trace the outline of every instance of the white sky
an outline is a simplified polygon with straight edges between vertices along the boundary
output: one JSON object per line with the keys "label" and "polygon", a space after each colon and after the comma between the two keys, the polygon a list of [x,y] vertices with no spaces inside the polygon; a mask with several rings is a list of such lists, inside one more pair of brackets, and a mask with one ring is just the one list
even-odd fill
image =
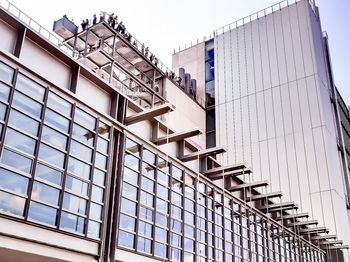
{"label": "white sky", "polygon": [[[59,0],[53,1],[45,0],[9,0],[16,6],[47,29],[52,29],[53,21],[59,19],[65,14],[77,24],[80,24],[82,19],[91,18],[93,14],[103,10],[109,13],[115,13],[126,26],[127,30],[141,42],[145,43],[155,55],[169,67],[171,67],[171,55],[174,49],[183,48],[186,44],[195,43],[197,39],[203,40],[203,36],[209,36],[215,29],[279,2],[276,0],[156,0],[102,0],[98,1],[84,0]],[[350,0],[315,0],[319,7],[323,29],[327,31],[329,36],[335,82],[347,103],[350,104],[350,18]]]}

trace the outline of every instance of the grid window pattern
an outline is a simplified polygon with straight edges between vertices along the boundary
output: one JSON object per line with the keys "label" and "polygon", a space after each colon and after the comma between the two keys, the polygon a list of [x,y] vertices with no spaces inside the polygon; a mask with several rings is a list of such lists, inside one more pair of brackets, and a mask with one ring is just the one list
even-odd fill
{"label": "grid window pattern", "polygon": [[200,176],[194,176],[179,168],[176,164],[168,162],[160,156],[127,137],[126,144],[126,151],[124,172],[122,186],[121,207],[118,238],[118,247],[155,257],[161,260],[180,261],[233,261],[237,262],[250,261],[325,261],[324,254],[320,251],[261,214],[234,198],[228,193],[222,191]]}
{"label": "grid window pattern", "polygon": [[57,94],[50,89],[39,84],[8,66],[0,62],[0,108],[1,112],[0,129],[2,138],[0,164],[0,212],[54,228],[78,234],[86,237],[100,239],[103,214],[110,138],[110,128],[97,117],[86,112],[75,104],[68,101]]}

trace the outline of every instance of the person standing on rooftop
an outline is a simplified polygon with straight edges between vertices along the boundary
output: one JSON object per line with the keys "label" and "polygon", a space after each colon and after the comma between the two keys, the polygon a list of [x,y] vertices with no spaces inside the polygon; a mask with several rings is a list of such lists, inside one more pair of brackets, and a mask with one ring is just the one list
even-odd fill
{"label": "person standing on rooftop", "polygon": [[148,57],[149,47],[146,47],[145,52],[144,56],[145,54],[145,57]]}
{"label": "person standing on rooftop", "polygon": [[94,26],[97,22],[97,17],[95,13],[93,16],[93,19],[92,22]]}

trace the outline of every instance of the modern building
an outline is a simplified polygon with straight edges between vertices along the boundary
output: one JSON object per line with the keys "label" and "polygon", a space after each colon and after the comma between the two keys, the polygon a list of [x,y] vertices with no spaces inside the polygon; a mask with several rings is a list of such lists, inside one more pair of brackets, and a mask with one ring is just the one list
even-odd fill
{"label": "modern building", "polygon": [[[269,186],[260,193],[283,192],[282,201],[294,201],[298,206],[300,212],[308,212],[312,220],[317,220],[319,226],[326,226],[332,234],[336,234],[346,244],[350,244],[349,165],[349,111],[334,83],[326,33],[322,31],[319,10],[313,1],[284,1],[214,31],[213,38],[173,54],[173,64],[174,70],[185,68],[186,72],[197,78],[197,90],[205,90],[207,115],[206,130],[207,148],[225,144],[227,151],[216,158],[221,164],[244,163],[252,169],[253,173],[249,181],[268,180]],[[350,261],[348,254],[344,251],[345,261]]]}
{"label": "modern building", "polygon": [[[226,132],[217,124],[211,131],[209,117],[221,118],[217,111],[218,91],[221,82],[209,84],[215,92],[214,113],[201,102],[206,94],[200,73],[192,79],[189,68],[180,70],[181,79],[157,59],[132,35],[119,26],[108,23],[107,16],[81,30],[65,16],[54,23],[54,33],[46,29],[7,1],[0,1],[0,109],[0,261],[12,262],[33,261],[39,262],[72,261],[187,261],[346,261],[347,245],[343,245],[339,230],[333,235],[332,223],[313,213],[298,212],[298,197],[282,198],[289,192],[270,192],[270,185],[275,190],[274,182],[241,161],[251,164],[247,157],[239,158],[237,152],[234,160],[224,152],[233,152],[229,142],[217,134]],[[219,49],[207,53],[207,61],[218,68]],[[203,67],[205,63],[204,51],[225,35],[217,34],[213,40],[202,44]],[[338,115],[346,131],[349,115],[346,107]],[[275,12],[303,7],[309,8],[305,1]],[[213,75],[218,80],[223,78],[217,69]],[[344,106],[339,96],[335,101]]]}

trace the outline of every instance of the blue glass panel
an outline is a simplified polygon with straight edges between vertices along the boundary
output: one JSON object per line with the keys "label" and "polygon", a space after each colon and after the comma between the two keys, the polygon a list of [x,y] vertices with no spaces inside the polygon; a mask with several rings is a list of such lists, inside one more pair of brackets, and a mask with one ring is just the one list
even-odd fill
{"label": "blue glass panel", "polygon": [[64,193],[63,208],[71,211],[77,213],[84,214],[86,213],[86,209],[87,201],[84,199],[68,193]]}
{"label": "blue glass panel", "polygon": [[45,202],[47,202],[53,205],[57,205],[58,203],[59,194],[59,190],[55,188],[36,181],[35,181],[33,185],[32,198],[38,200]]}
{"label": "blue glass panel", "polygon": [[39,163],[37,164],[36,173],[36,177],[38,177],[46,180],[50,182],[55,184],[60,185],[61,183],[62,172],[60,172],[45,165]]}
{"label": "blue glass panel", "polygon": [[56,216],[57,210],[54,208],[49,207],[35,202],[31,202],[30,204],[29,213],[28,215],[30,219],[39,221],[47,224],[54,225],[55,225],[56,221]]}
{"label": "blue glass panel", "polygon": [[32,165],[32,160],[23,156],[13,152],[6,149],[4,149],[3,152],[1,162],[5,164],[13,167],[19,170],[23,171],[30,174]]}
{"label": "blue glass panel", "polygon": [[121,246],[132,249],[134,249],[135,235],[124,231],[119,231],[118,241],[118,245]]}
{"label": "blue glass panel", "polygon": [[56,166],[63,168],[64,162],[65,154],[55,149],[44,144],[42,144],[40,145],[39,154],[39,159]]}
{"label": "blue glass panel", "polygon": [[20,90],[24,93],[33,98],[37,100],[42,101],[44,96],[45,90],[45,88],[27,77],[21,74],[18,74],[17,80],[16,83],[16,89]]}
{"label": "blue glass panel", "polygon": [[60,227],[61,229],[65,229],[73,231],[80,233],[82,233],[84,232],[85,220],[84,218],[68,213],[64,212],[62,212],[61,217]]}
{"label": "blue glass panel", "polygon": [[6,133],[5,140],[5,144],[6,144],[21,151],[25,152],[29,154],[33,155],[35,150],[36,140],[33,139],[14,130],[10,128],[8,128]]}
{"label": "blue glass panel", "polygon": [[13,109],[12,109],[10,113],[9,124],[31,135],[36,136],[37,136],[39,126],[39,122],[38,122],[31,118]]}
{"label": "blue glass panel", "polygon": [[67,136],[66,136],[59,132],[47,126],[45,126],[43,127],[42,136],[42,140],[50,144],[63,150],[66,150],[67,142]]}
{"label": "blue glass panel", "polygon": [[0,212],[5,212],[20,216],[23,216],[25,201],[25,199],[8,193],[0,191]]}
{"label": "blue glass panel", "polygon": [[27,194],[27,190],[29,178],[25,177],[17,174],[8,170],[1,168],[0,169],[0,187],[7,189],[19,194]]}
{"label": "blue glass panel", "polygon": [[21,93],[22,92],[15,91],[13,101],[13,105],[34,116],[38,118],[42,117],[41,116],[42,109],[42,105],[34,100]]}

